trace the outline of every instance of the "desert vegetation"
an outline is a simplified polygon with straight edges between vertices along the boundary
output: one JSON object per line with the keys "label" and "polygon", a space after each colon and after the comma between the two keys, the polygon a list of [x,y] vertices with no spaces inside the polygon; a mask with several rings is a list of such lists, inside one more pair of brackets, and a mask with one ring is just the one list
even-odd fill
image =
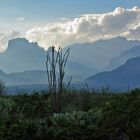
{"label": "desert vegetation", "polygon": [[53,105],[51,101],[53,95],[48,91],[38,91],[31,94],[25,93],[19,93],[18,95],[10,96],[5,94],[1,94],[0,99],[0,139],[3,140],[12,140],[10,139],[19,140],[46,140],[50,139],[55,140],[88,140],[92,139],[99,140],[139,140],[140,136],[140,90],[136,89],[126,93],[117,93],[117,94],[109,92],[90,91],[86,90],[65,89],[62,94],[61,105],[61,112],[57,113],[53,111]]}

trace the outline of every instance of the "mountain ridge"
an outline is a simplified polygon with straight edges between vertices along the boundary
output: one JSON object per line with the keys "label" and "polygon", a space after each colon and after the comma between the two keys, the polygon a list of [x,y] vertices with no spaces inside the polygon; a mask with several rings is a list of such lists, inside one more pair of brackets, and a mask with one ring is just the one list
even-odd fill
{"label": "mountain ridge", "polygon": [[71,48],[70,49],[71,55],[69,59],[72,60],[76,60],[74,61],[80,62],[84,65],[94,69],[95,68],[97,68],[99,70],[103,70],[108,64],[111,58],[112,58],[119,55],[122,51],[125,51],[133,47],[134,46],[140,45],[140,41],[135,40],[127,40],[126,38],[122,37],[118,37],[114,38],[106,40],[100,40],[93,43],[85,43],[81,44],[79,43],[71,45],[63,49]]}
{"label": "mountain ridge", "polygon": [[135,87],[140,86],[140,78],[139,80],[140,74],[140,57],[137,57],[127,60],[127,62],[116,69],[111,71],[102,72],[94,75],[86,79],[86,80],[89,84],[94,86],[97,87],[107,86],[107,85],[111,87],[112,88],[123,88],[127,86]]}
{"label": "mountain ridge", "polygon": [[132,59],[131,58],[140,56],[140,46],[135,46],[133,47],[128,50],[124,51],[118,56],[111,59],[109,65],[105,67],[107,68],[104,69],[104,71],[108,71],[109,69],[109,71],[114,69],[125,63],[128,59]]}

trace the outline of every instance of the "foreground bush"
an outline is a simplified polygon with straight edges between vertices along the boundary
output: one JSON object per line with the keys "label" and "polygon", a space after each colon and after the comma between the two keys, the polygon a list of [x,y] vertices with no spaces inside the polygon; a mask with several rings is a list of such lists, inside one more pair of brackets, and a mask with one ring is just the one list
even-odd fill
{"label": "foreground bush", "polygon": [[[13,96],[2,96],[0,99],[0,109],[1,113],[0,120],[0,139],[3,140],[50,140],[97,140],[140,140],[140,94],[139,90],[135,90],[131,93],[121,94],[103,94],[88,94],[88,99],[90,103],[88,106],[89,110],[84,112],[83,105],[80,108],[81,102],[81,93],[66,95],[67,99],[72,97],[71,103],[73,109],[78,111],[74,111],[70,110],[68,113],[67,111],[60,113],[53,113],[50,104],[50,99],[49,95],[41,94],[37,93],[32,95],[26,95],[28,94]],[[68,104],[70,100],[65,101],[67,102],[63,102],[64,109],[62,110],[67,110]]]}

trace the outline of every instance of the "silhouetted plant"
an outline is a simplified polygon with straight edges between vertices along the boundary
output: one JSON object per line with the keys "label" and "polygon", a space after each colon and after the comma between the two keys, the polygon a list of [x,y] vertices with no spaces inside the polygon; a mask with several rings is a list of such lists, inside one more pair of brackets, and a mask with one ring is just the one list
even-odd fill
{"label": "silhouetted plant", "polygon": [[52,93],[52,103],[54,111],[59,112],[61,109],[61,101],[62,95],[64,84],[65,68],[69,54],[69,49],[64,52],[63,54],[63,50],[60,46],[57,51],[55,51],[55,47],[53,46],[49,48],[47,52],[46,59],[47,59],[46,62],[46,66],[48,81],[48,88],[50,93]]}

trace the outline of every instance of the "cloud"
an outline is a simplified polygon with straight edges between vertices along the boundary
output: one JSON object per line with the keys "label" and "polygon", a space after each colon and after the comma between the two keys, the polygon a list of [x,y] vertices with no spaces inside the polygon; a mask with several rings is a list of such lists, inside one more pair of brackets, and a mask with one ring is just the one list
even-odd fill
{"label": "cloud", "polygon": [[20,21],[24,21],[26,19],[23,17],[17,17],[17,20]]}
{"label": "cloud", "polygon": [[4,52],[6,49],[7,49],[9,40],[13,39],[17,37],[19,37],[20,34],[18,33],[20,32],[14,31],[6,33],[0,33],[0,53]]}
{"label": "cloud", "polygon": [[125,35],[128,39],[139,40],[140,40],[140,24],[137,25],[133,27],[133,28],[128,30],[125,34],[124,37]]}
{"label": "cloud", "polygon": [[66,46],[74,43],[93,42],[100,39],[107,39],[112,38],[118,36],[123,36],[130,39],[140,39],[140,10],[137,6],[131,9],[126,9],[119,7],[113,11],[108,13],[98,14],[86,14],[74,19],[66,21],[62,21],[55,23],[48,23],[46,26],[42,27],[35,27],[27,31],[25,37],[31,42],[38,42],[38,44],[42,47],[47,48],[52,45],[59,46],[59,45]]}

